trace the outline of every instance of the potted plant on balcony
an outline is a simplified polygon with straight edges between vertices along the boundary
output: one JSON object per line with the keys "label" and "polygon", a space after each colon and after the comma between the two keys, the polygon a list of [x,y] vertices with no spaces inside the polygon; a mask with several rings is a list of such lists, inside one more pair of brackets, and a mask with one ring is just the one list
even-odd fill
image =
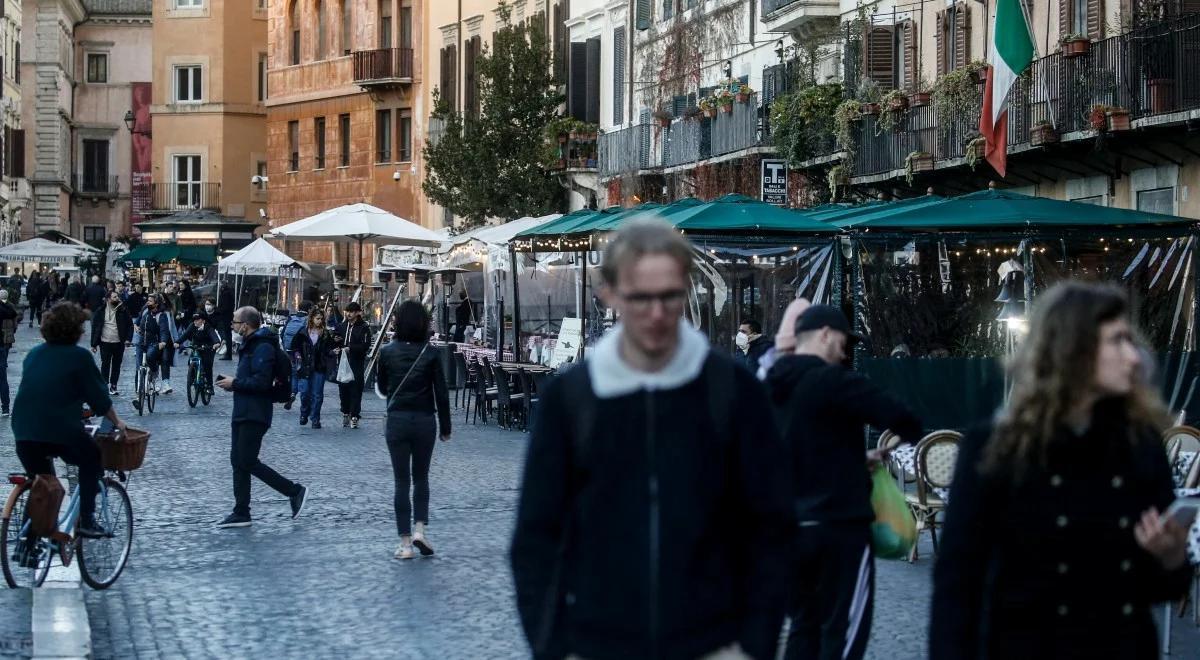
{"label": "potted plant on balcony", "polygon": [[1030,132],[1030,144],[1033,146],[1038,146],[1055,143],[1059,142],[1059,136],[1053,125],[1047,121],[1040,121],[1031,127]]}
{"label": "potted plant on balcony", "polygon": [[1093,104],[1086,113],[1086,117],[1089,127],[1094,130],[1103,131],[1107,129],[1107,119],[1106,114],[1108,107],[1102,104]]}
{"label": "potted plant on balcony", "polygon": [[969,77],[977,85],[983,85],[986,81],[986,73],[989,66],[988,62],[981,60],[973,60],[965,67]]}
{"label": "potted plant on balcony", "polygon": [[1090,41],[1086,35],[1075,33],[1071,33],[1064,36],[1061,42],[1061,50],[1063,57],[1070,58],[1077,57],[1088,54],[1090,47]]}
{"label": "potted plant on balcony", "polygon": [[985,157],[986,141],[984,137],[976,135],[967,144],[964,154],[967,165],[973,170],[977,167],[978,163]]}
{"label": "potted plant on balcony", "polygon": [[856,97],[860,104],[860,113],[864,115],[874,115],[879,113],[882,94],[878,84],[874,79],[866,78],[860,82]]}
{"label": "potted plant on balcony", "polygon": [[684,112],[684,118],[686,121],[699,122],[704,115],[700,107],[696,106],[688,106]]}
{"label": "potted plant on balcony", "polygon": [[908,106],[908,98],[899,90],[892,90],[883,96],[879,104],[879,114],[876,126],[876,135],[895,129]]}
{"label": "potted plant on balcony", "polygon": [[847,100],[838,105],[834,113],[834,133],[839,146],[844,149],[852,149],[854,144],[853,124],[861,118],[861,104],[855,100]]}
{"label": "potted plant on balcony", "polygon": [[957,127],[967,130],[978,125],[982,107],[983,96],[981,87],[973,80],[970,68],[964,68],[947,73],[938,78],[933,88],[932,95],[936,124],[943,133]]}
{"label": "potted plant on balcony", "polygon": [[1126,108],[1115,106],[1109,106],[1106,111],[1107,125],[1107,130],[1111,132],[1124,131],[1130,130],[1130,111]]}
{"label": "potted plant on balcony", "polygon": [[833,200],[837,200],[838,187],[849,183],[850,169],[846,164],[838,164],[831,168],[827,176],[831,196]]}
{"label": "potted plant on balcony", "polygon": [[713,97],[721,113],[732,113],[735,98],[733,93],[725,86],[716,92]]}
{"label": "potted plant on balcony", "polygon": [[699,101],[699,108],[707,118],[712,118],[716,117],[718,110],[716,99],[710,96],[704,98]]}
{"label": "potted plant on balcony", "polygon": [[916,82],[915,90],[909,97],[909,107],[921,107],[930,104],[930,86],[923,73],[920,73]]}
{"label": "potted plant on balcony", "polygon": [[912,185],[915,174],[919,172],[930,171],[934,169],[933,157],[930,153],[922,151],[913,151],[906,157],[905,164],[906,181]]}
{"label": "potted plant on balcony", "polygon": [[672,113],[664,109],[654,111],[653,116],[657,124],[661,128],[669,128],[673,119]]}
{"label": "potted plant on balcony", "polygon": [[1148,91],[1150,110],[1152,114],[1159,114],[1170,112],[1174,106],[1173,102],[1175,85],[1175,80],[1171,78],[1150,78],[1148,81]]}
{"label": "potted plant on balcony", "polygon": [[735,98],[738,103],[748,103],[751,95],[753,91],[748,84],[742,83],[738,83],[736,86]]}

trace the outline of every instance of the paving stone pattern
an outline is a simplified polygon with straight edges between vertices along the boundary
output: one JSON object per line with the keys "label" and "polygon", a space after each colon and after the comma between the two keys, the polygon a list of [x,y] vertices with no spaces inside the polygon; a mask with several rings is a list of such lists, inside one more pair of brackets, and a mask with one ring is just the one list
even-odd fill
{"label": "paving stone pattern", "polygon": [[[454,440],[436,447],[432,469],[431,539],[439,553],[433,558],[402,562],[391,559],[397,541],[392,504],[392,474],[383,435],[383,402],[373,395],[365,397],[363,429],[341,428],[336,385],[327,388],[323,430],[298,426],[298,407],[287,413],[277,406],[275,423],[264,444],[263,461],[313,489],[309,505],[299,520],[290,521],[287,501],[255,480],[252,505],[253,526],[245,530],[218,530],[212,526],[232,509],[229,439],[230,395],[218,391],[211,406],[189,409],[182,391],[160,399],[155,413],[138,419],[125,397],[118,410],[132,423],[153,431],[146,465],[132,476],[129,489],[136,515],[135,540],[130,564],[116,585],[106,592],[85,591],[96,658],[318,657],[395,658],[520,658],[529,655],[517,620],[507,554],[526,439],[521,433],[462,424],[463,414],[456,412]],[[932,561],[928,547],[919,563],[878,562],[878,596],[869,658],[900,660],[924,658]],[[1200,637],[1189,622],[1176,623],[1176,657],[1198,657]],[[0,431],[0,462],[17,470],[8,423]],[[10,380],[15,392],[24,351],[10,356]],[[216,373],[232,373],[234,363],[217,361]]]}

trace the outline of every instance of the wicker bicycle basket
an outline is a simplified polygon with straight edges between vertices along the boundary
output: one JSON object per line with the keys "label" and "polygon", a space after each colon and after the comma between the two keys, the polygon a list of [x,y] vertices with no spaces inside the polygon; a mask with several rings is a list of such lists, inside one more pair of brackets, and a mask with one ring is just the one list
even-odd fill
{"label": "wicker bicycle basket", "polygon": [[101,450],[103,467],[107,470],[132,471],[141,467],[144,461],[150,432],[128,427],[126,433],[118,438],[113,435],[104,435],[98,436],[97,440]]}

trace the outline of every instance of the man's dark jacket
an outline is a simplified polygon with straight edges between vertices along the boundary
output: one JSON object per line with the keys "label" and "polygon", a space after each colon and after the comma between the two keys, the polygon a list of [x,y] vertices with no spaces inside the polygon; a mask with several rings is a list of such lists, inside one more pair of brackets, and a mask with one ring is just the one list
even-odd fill
{"label": "man's dark jacket", "polygon": [[275,332],[269,328],[263,327],[245,339],[240,350],[236,375],[233,385],[233,405],[232,422],[254,422],[268,425],[272,424],[273,409],[272,389],[274,378],[275,351],[279,344],[279,340]]}
{"label": "man's dark jacket", "polygon": [[140,314],[146,303],[146,298],[144,294],[135,292],[131,292],[125,300],[125,307],[132,318],[137,318]]}
{"label": "man's dark jacket", "polygon": [[760,336],[750,341],[745,358],[748,367],[752,373],[757,373],[761,357],[767,353],[774,344],[772,339],[765,336]]}
{"label": "man's dark jacket", "polygon": [[370,325],[360,319],[352,324],[348,322],[342,324],[337,332],[341,337],[352,367],[359,369],[363,368],[368,353],[370,349],[371,339]]}
{"label": "man's dark jacket", "polygon": [[[133,321],[124,304],[119,304],[116,309],[116,321],[120,343],[127,343],[132,341],[133,331]],[[105,323],[107,310],[102,308],[93,313],[91,328],[91,344],[93,348],[100,346]]]}
{"label": "man's dark jacket", "polygon": [[84,300],[88,309],[93,312],[103,309],[107,296],[107,291],[103,285],[96,283],[92,283],[86,287]]}
{"label": "man's dark jacket", "polygon": [[[549,647],[533,649],[542,658],[565,650],[588,659],[641,658],[694,659],[738,641],[751,658],[773,658],[786,604],[793,519],[785,450],[780,441],[760,382],[726,356],[713,356],[696,379],[674,389],[643,390],[603,400],[593,393],[586,364],[569,370],[546,388],[532,432],[511,555],[519,610],[528,640],[535,646],[548,630]],[[719,430],[708,405],[713,359],[722,361],[730,407],[738,420]],[[589,433],[577,429],[579,409],[593,406]]]}
{"label": "man's dark jacket", "polygon": [[790,448],[799,521],[870,523],[875,517],[870,501],[870,476],[866,466],[865,425],[895,433],[905,442],[917,443],[922,433],[921,422],[901,403],[858,373],[840,365],[831,365],[816,356],[785,356],[776,362],[766,379],[784,441]]}
{"label": "man's dark jacket", "polygon": [[66,286],[65,296],[68,301],[78,304],[83,304],[84,300],[84,288],[82,284],[78,282],[71,282]]}

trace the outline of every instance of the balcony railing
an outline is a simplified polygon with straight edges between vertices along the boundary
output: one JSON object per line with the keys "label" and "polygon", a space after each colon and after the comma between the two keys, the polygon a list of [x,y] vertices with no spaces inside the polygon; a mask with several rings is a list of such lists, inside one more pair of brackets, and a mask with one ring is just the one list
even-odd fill
{"label": "balcony railing", "polygon": [[155,213],[172,213],[191,210],[220,210],[220,183],[179,182],[171,183],[156,183],[151,183],[151,211]]}
{"label": "balcony railing", "polygon": [[597,153],[597,135],[592,134],[579,137],[573,137],[563,136],[565,141],[558,143],[556,151],[557,160],[552,169],[560,171],[567,169],[597,169],[598,164]]}
{"label": "balcony railing", "polygon": [[766,16],[789,5],[796,4],[802,0],[762,0],[761,5],[761,15]]}
{"label": "balcony railing", "polygon": [[651,167],[652,134],[653,126],[649,124],[640,124],[623,129],[602,134],[598,139],[599,171],[600,176],[607,177],[633,172]]}
{"label": "balcony railing", "polygon": [[[1200,109],[1200,15],[1192,15],[1174,21],[1156,24],[1091,44],[1088,53],[1071,57],[1058,52],[1034,61],[1026,75],[1020,76],[1010,95],[1008,110],[1008,145],[1028,144],[1035,125],[1050,121],[1059,135],[1091,130],[1090,115],[1095,106],[1126,108],[1134,120]],[[980,108],[962,118],[938,117],[931,105],[903,112],[894,130],[880,131],[875,117],[869,115],[858,122],[854,176],[879,174],[903,169],[909,153],[928,152],[938,161],[962,158],[971,139],[977,136]]]}
{"label": "balcony railing", "polygon": [[116,197],[119,192],[119,178],[115,176],[101,176],[89,173],[82,174],[76,173],[72,175],[72,187],[76,194],[93,197]]}
{"label": "balcony railing", "polygon": [[407,84],[412,82],[414,65],[412,48],[386,48],[364,51],[353,52],[353,73],[355,82],[361,85]]}

